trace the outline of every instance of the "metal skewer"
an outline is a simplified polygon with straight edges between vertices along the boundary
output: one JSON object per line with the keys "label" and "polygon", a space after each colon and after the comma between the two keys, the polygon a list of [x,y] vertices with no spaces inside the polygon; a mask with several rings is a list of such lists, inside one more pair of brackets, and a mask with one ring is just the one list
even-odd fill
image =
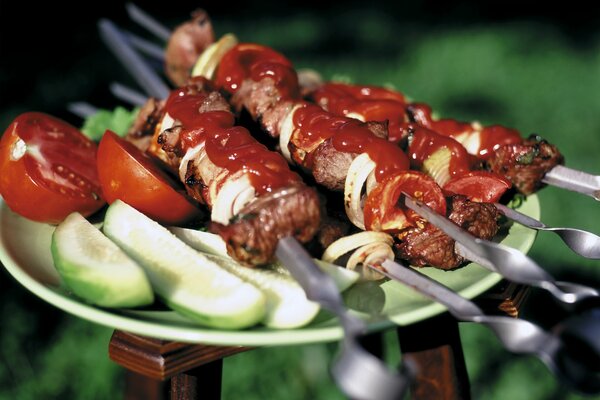
{"label": "metal skewer", "polygon": [[584,257],[592,259],[600,259],[600,236],[584,230],[573,228],[568,228],[550,227],[539,221],[499,203],[494,203],[497,209],[508,218],[520,224],[533,229],[553,232],[560,236],[567,246],[576,253]]}
{"label": "metal skewer", "polygon": [[124,33],[127,39],[133,47],[137,49],[141,52],[147,55],[155,58],[160,61],[164,61],[164,48],[152,42],[138,36],[126,30],[121,31]]}
{"label": "metal skewer", "polygon": [[146,63],[131,46],[122,32],[117,28],[115,24],[108,20],[102,19],[99,23],[99,28],[101,36],[106,45],[109,47],[121,62],[129,71],[132,76],[145,91],[149,95],[158,98],[166,98],[169,93],[169,88],[156,73]]}
{"label": "metal skewer", "polygon": [[131,105],[136,106],[141,106],[145,104],[148,99],[145,95],[125,85],[115,82],[110,84],[109,89],[114,96],[119,99]]}
{"label": "metal skewer", "polygon": [[600,201],[600,176],[595,175],[565,167],[561,165],[557,165],[545,175],[542,181],[547,184],[584,194]]}
{"label": "metal skewer", "polygon": [[339,318],[344,330],[344,337],[340,353],[332,368],[332,374],[336,382],[342,391],[351,398],[362,399],[384,400],[401,399],[408,388],[410,378],[413,373],[409,365],[404,364],[399,373],[389,370],[382,361],[365,350],[359,343],[357,338],[366,333],[366,326],[364,322],[351,314],[344,304],[341,296],[333,280],[316,266],[310,255],[306,251],[294,238],[288,237],[280,240],[276,250],[276,256],[283,263],[305,291],[309,300],[316,301]]}
{"label": "metal skewer", "polygon": [[127,3],[125,7],[130,18],[135,22],[146,29],[157,37],[165,42],[169,40],[171,34],[170,30],[144,11],[132,3]]}
{"label": "metal skewer", "polygon": [[566,282],[558,282],[529,257],[517,250],[500,244],[477,238],[444,217],[438,214],[429,207],[421,202],[404,195],[404,204],[416,212],[456,241],[455,250],[462,256],[481,265],[486,268],[501,275],[511,281],[541,288],[548,291],[558,300],[566,306],[574,306],[581,302],[592,298],[599,299],[600,295],[597,290],[583,285]]}
{"label": "metal skewer", "polygon": [[[597,333],[600,328],[600,309],[591,310],[581,315],[567,319],[557,326],[554,332],[547,332],[531,322],[506,316],[486,316],[479,307],[438,282],[409,267],[405,267],[391,260],[387,260],[382,263],[383,271],[379,268],[370,267],[392,279],[403,283],[420,293],[446,306],[449,312],[459,320],[480,323],[491,329],[507,350],[517,354],[534,355],[544,362],[549,369],[566,384],[574,390],[589,394],[600,393],[600,362],[593,366],[594,361],[600,360],[600,337]],[[583,355],[581,349],[586,349]]]}
{"label": "metal skewer", "polygon": [[81,118],[84,119],[96,114],[98,112],[98,108],[91,104],[83,101],[76,102],[70,103],[67,106],[68,111]]}

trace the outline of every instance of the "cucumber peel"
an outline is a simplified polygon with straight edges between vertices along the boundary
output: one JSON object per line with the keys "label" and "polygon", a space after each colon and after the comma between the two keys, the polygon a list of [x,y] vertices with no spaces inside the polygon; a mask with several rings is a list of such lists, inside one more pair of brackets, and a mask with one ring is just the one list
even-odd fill
{"label": "cucumber peel", "polygon": [[227,329],[240,329],[252,326],[260,322],[265,314],[265,297],[259,289],[223,269],[215,262],[178,239],[165,228],[125,203],[117,199],[107,210],[103,229],[105,234],[121,247],[126,253],[143,267],[155,292],[170,307],[191,319],[211,327]]}
{"label": "cucumber peel", "polygon": [[[183,241],[198,251],[227,258],[231,258],[227,252],[225,243],[220,236],[207,232],[185,228],[173,227],[169,230]],[[340,292],[344,291],[358,281],[360,277],[359,273],[319,259],[314,259],[315,262],[322,270],[333,278]],[[269,268],[278,272],[289,275],[289,273],[285,267],[278,262],[274,262]]]}
{"label": "cucumber peel", "polygon": [[79,213],[71,213],[62,223],[58,225],[53,234],[51,244],[51,252],[55,266],[67,287],[76,295],[89,303],[105,307],[135,307],[151,304],[154,300],[154,294],[144,270],[130,258],[114,243],[105,236]]}
{"label": "cucumber peel", "polygon": [[268,327],[278,329],[292,329],[301,327],[311,322],[319,312],[320,306],[315,302],[308,300],[303,289],[291,275],[279,272],[269,267],[263,267],[251,268],[243,266],[231,259],[214,255],[206,256],[231,273],[259,288],[266,296],[266,312],[261,322]]}

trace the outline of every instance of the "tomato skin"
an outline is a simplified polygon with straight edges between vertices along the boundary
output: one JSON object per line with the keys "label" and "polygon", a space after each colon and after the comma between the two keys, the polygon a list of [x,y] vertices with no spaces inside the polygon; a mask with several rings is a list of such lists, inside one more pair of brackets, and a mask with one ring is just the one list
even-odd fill
{"label": "tomato skin", "polygon": [[157,221],[164,224],[179,225],[188,222],[201,215],[200,211],[185,195],[174,188],[176,184],[168,175],[159,168],[151,158],[147,156],[132,144],[118,137],[114,132],[107,130],[99,143],[97,159],[98,173],[103,193],[109,204],[119,199],[125,202]]}
{"label": "tomato skin", "polygon": [[[59,223],[71,213],[77,211],[87,217],[102,207],[105,203],[100,194],[100,188],[95,169],[95,161],[96,145],[68,123],[43,113],[28,112],[20,115],[11,123],[0,140],[0,193],[10,209],[24,217],[35,221],[54,224]],[[57,168],[66,171],[73,172],[73,178],[62,176]]]}
{"label": "tomato skin", "polygon": [[380,231],[391,233],[396,233],[406,228],[413,226],[423,219],[414,211],[398,205],[398,201],[403,192],[423,202],[440,214],[446,216],[446,201],[442,190],[432,178],[420,172],[410,170],[396,173],[387,177],[376,186],[367,197],[364,208],[364,220],[367,230]]}
{"label": "tomato skin", "polygon": [[497,202],[508,189],[512,186],[511,182],[502,176],[491,172],[483,171],[472,171],[464,175],[454,178],[444,185],[443,190],[448,194],[461,194],[467,196],[471,201],[480,202],[486,202],[490,203]]}

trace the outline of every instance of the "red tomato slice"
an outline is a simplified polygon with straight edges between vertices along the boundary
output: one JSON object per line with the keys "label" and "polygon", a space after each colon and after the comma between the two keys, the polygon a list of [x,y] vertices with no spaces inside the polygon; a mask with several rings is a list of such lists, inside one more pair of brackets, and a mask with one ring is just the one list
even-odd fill
{"label": "red tomato slice", "polygon": [[108,203],[120,199],[152,218],[164,224],[182,224],[200,216],[200,211],[187,197],[184,193],[175,189],[178,184],[159,168],[151,158],[147,156],[132,144],[122,139],[112,132],[107,130],[101,140],[99,145],[97,158],[98,174],[103,193]]}
{"label": "red tomato slice", "polygon": [[512,186],[511,182],[502,176],[491,172],[483,171],[472,171],[467,174],[450,180],[444,187],[444,191],[450,194],[459,194],[467,196],[471,201],[480,202],[497,202],[508,189]]}
{"label": "red tomato slice", "polygon": [[367,230],[380,231],[394,233],[414,225],[423,218],[411,210],[398,206],[398,200],[403,192],[410,196],[423,202],[442,215],[446,215],[446,202],[443,192],[433,179],[422,173],[415,171],[402,171],[387,177],[375,187],[367,197],[364,208],[364,222]]}
{"label": "red tomato slice", "polygon": [[70,124],[46,114],[35,112],[28,112],[18,116],[6,130],[0,142],[0,193],[9,207],[15,212],[32,220],[49,223],[59,223],[72,212],[77,211],[86,216],[100,209],[105,203],[101,196],[101,191],[96,169],[96,145]]}

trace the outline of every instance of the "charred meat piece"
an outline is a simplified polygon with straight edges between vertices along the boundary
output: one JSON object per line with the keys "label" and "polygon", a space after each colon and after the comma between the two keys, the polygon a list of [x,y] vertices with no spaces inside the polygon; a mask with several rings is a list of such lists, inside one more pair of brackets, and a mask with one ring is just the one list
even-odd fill
{"label": "charred meat piece", "polygon": [[[398,236],[400,240],[396,246],[400,257],[407,260],[412,266],[425,266],[429,265],[446,270],[453,269],[463,264],[466,260],[455,252],[455,241],[430,223],[411,228],[403,232]],[[498,221],[500,214],[492,204],[471,202],[465,196],[455,195],[447,199],[448,206],[447,217],[452,221],[478,238],[489,240],[498,232]]]}
{"label": "charred meat piece", "polygon": [[352,162],[356,158],[357,154],[343,152],[336,150],[330,140],[326,140],[313,151],[309,157],[310,161],[310,165],[305,165],[311,170],[316,182],[330,190],[339,191],[343,191],[347,173]]}
{"label": "charred meat piece", "polygon": [[320,221],[320,208],[317,194],[313,189],[303,185],[296,185],[280,189],[260,197],[239,212],[235,220],[228,225],[212,222],[210,226],[210,231],[220,235],[226,243],[229,251],[238,261],[250,265],[261,265],[272,259],[279,239],[289,236],[293,236],[303,242],[310,240],[318,230]]}
{"label": "charred meat piece", "polygon": [[212,25],[207,13],[203,10],[197,10],[192,13],[192,19],[178,26],[169,39],[165,53],[165,69],[166,74],[173,83],[178,86],[185,84],[190,75],[190,71],[193,66],[204,49],[214,42],[214,33]]}
{"label": "charred meat piece", "polygon": [[447,270],[455,268],[464,262],[464,259],[455,252],[454,247],[455,241],[431,224],[427,223],[424,225],[408,229],[398,236],[399,240],[396,247],[400,258],[404,259],[412,265],[420,267],[425,266],[434,266],[441,269]]}
{"label": "charred meat piece", "polygon": [[245,79],[239,90],[234,93],[230,101],[235,111],[239,113],[242,109],[246,109],[254,121],[260,122],[261,127],[273,137],[279,136],[279,124],[291,109],[293,105],[291,101],[284,100],[282,96],[281,91],[274,80],[269,78],[265,78],[258,81],[254,81],[250,79]]}
{"label": "charred meat piece", "polygon": [[487,163],[490,170],[504,176],[511,181],[517,190],[522,193],[528,195],[533,193],[543,187],[542,179],[547,172],[557,165],[564,163],[564,158],[559,151],[557,147],[535,135],[531,135],[530,137],[519,144],[504,145],[497,149]]}
{"label": "charred meat piece", "polygon": [[498,221],[501,215],[493,204],[469,201],[467,197],[462,195],[454,195],[449,198],[448,205],[448,218],[456,224],[478,238],[489,240],[495,236],[499,228]]}
{"label": "charred meat piece", "polygon": [[317,235],[318,242],[322,249],[326,249],[330,245],[337,240],[348,234],[350,227],[349,222],[341,221],[341,220],[332,218],[324,214]]}
{"label": "charred meat piece", "polygon": [[143,151],[146,151],[149,147],[157,126],[164,116],[164,106],[165,102],[157,100],[156,98],[150,97],[142,107],[139,112],[133,124],[127,133],[126,139],[135,145]]}

